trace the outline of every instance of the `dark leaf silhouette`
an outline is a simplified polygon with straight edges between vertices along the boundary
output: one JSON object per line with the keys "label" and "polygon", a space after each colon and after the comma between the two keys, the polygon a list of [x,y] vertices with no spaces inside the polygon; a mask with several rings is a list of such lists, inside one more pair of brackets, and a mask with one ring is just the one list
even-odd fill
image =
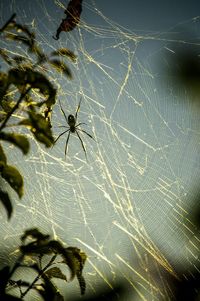
{"label": "dark leaf silhouette", "polygon": [[18,301],[23,299],[19,298],[18,298],[5,293],[6,287],[9,280],[9,274],[10,270],[8,266],[6,266],[0,270],[0,300],[5,301]]}
{"label": "dark leaf silhouette", "polygon": [[11,33],[7,33],[5,36],[5,38],[10,40],[20,42],[27,46],[31,49],[32,49],[33,45],[33,41],[30,39],[22,35],[18,35]]}
{"label": "dark leaf silhouette", "polygon": [[10,30],[8,29],[13,29],[13,28],[19,33],[23,33],[29,37],[31,39],[35,39],[35,34],[29,30],[29,28],[27,26],[19,24],[15,22],[11,22],[13,23],[10,23],[7,29]]}
{"label": "dark leaf silhouette", "polygon": [[24,234],[21,237],[21,241],[24,242],[27,238],[31,237],[29,238],[36,239],[38,241],[45,241],[49,239],[50,237],[51,236],[41,233],[37,228],[34,228],[26,230]]}
{"label": "dark leaf silhouette", "polygon": [[[32,256],[37,256],[41,258],[46,255],[53,255],[53,256],[50,262],[53,263],[56,257],[59,255],[61,256],[63,260],[61,263],[66,264],[69,268],[71,272],[71,276],[69,280],[70,281],[76,276],[79,282],[81,294],[84,294],[86,285],[84,279],[82,275],[83,267],[85,263],[86,259],[86,254],[79,249],[75,247],[70,247],[66,248],[59,242],[55,240],[50,240],[50,237],[41,233],[37,228],[32,228],[34,229],[27,230],[21,239],[23,243],[20,247],[20,251],[22,252],[23,256],[27,255]],[[51,264],[48,264],[44,270],[43,268],[42,273],[36,263],[32,268],[39,272],[44,281],[43,286],[44,289],[36,288],[45,300],[63,300],[63,298],[60,294],[57,288],[51,281],[52,278],[58,278],[63,280],[68,281],[66,277],[58,267],[51,267]],[[31,242],[25,243],[29,237],[33,238]],[[55,299],[51,299],[53,294],[56,296]]]}
{"label": "dark leaf silhouette", "polygon": [[12,57],[12,60],[18,65],[19,65],[29,60],[25,57],[20,55],[15,55],[17,56]]}
{"label": "dark leaf silhouette", "polygon": [[2,147],[0,143],[0,157],[1,169],[3,165],[4,167],[6,163],[7,165],[7,159]]}
{"label": "dark leaf silhouette", "polygon": [[22,197],[23,193],[23,179],[21,175],[18,170],[14,167],[13,166],[5,165],[2,170],[1,173],[1,175],[9,184],[16,192],[20,198]]}
{"label": "dark leaf silhouette", "polygon": [[48,58],[46,54],[35,44],[33,48],[32,47],[32,52],[36,54],[38,59],[38,65],[40,65],[48,61]]}
{"label": "dark leaf silhouette", "polygon": [[[50,58],[35,44],[35,35],[28,28],[13,21],[15,15],[13,15],[0,30],[4,38],[21,44],[24,49],[24,45],[28,47],[23,53],[31,52],[30,58],[20,54],[13,56],[6,50],[0,48],[0,55],[4,61],[12,66],[6,73],[0,72],[0,104],[1,108],[0,125],[0,140],[10,143],[17,147],[26,155],[29,150],[29,141],[25,136],[14,132],[3,131],[8,128],[7,124],[17,110],[22,108],[23,120],[13,126],[19,125],[29,127],[36,140],[42,143],[47,147],[51,147],[54,141],[51,130],[50,119],[51,111],[56,99],[56,90],[46,76],[40,72],[36,71],[37,67],[44,68],[43,64],[48,63],[54,68],[68,77],[73,78],[70,70],[63,62],[55,59]],[[21,244],[18,249],[20,254],[12,266],[3,268],[0,272],[0,300],[4,301],[13,300],[23,300],[26,295],[32,289],[38,292],[43,300],[54,301],[63,301],[65,300],[52,280],[56,278],[67,282],[67,278],[59,267],[55,267],[55,264],[60,264],[60,256],[62,259],[62,264],[66,264],[70,271],[70,281],[77,277],[81,290],[82,295],[85,291],[86,284],[82,274],[84,265],[86,260],[86,255],[75,247],[65,247],[59,242],[55,240],[51,240],[49,235],[42,234],[37,228],[33,228],[26,231],[21,237]],[[15,191],[21,199],[23,192],[23,179],[20,173],[15,167],[8,165],[6,155],[0,144],[0,175]],[[12,214],[12,205],[8,194],[0,189],[0,200],[6,211],[9,219]],[[62,48],[51,53],[51,56],[67,57],[74,62],[77,57],[68,49]],[[30,273],[30,283],[22,279],[17,279],[18,275],[15,273],[18,268],[22,268],[35,273]],[[20,298],[7,294],[18,288],[19,290]],[[26,260],[27,256],[31,257],[31,263]],[[54,261],[59,255],[59,263]],[[10,123],[9,128],[14,125]],[[50,261],[46,264],[50,256]],[[11,278],[15,274],[14,280]],[[38,99],[36,97],[40,93]]]}
{"label": "dark leaf silhouette", "polygon": [[49,240],[41,241],[37,240],[35,241],[30,243],[26,245],[22,245],[20,248],[21,252],[26,255],[46,255],[57,254],[61,255],[63,259],[63,263],[67,264],[71,271],[71,280],[73,279],[79,269],[72,250],[68,250],[61,245],[62,244],[57,241],[53,240],[47,241]]}
{"label": "dark leaf silhouette", "polygon": [[19,148],[20,148],[23,153],[26,154],[28,153],[30,147],[28,139],[23,135],[19,134],[11,133],[0,132],[0,140],[3,140],[12,143]]}
{"label": "dark leaf silhouette", "polygon": [[84,252],[80,252],[80,249],[72,247],[69,247],[65,250],[72,251],[74,257],[76,269],[75,275],[76,274],[79,284],[82,296],[85,293],[86,285],[84,277],[82,275],[83,268],[87,257],[86,258],[86,254]]}
{"label": "dark leaf silhouette", "polygon": [[2,114],[2,118],[1,121],[5,119],[6,114],[9,114],[12,110],[16,103],[16,102],[11,99],[13,98],[8,98],[7,94],[1,102],[1,105],[2,109],[4,112],[4,114]]}
{"label": "dark leaf silhouette", "polygon": [[76,62],[77,57],[72,51],[67,48],[61,48],[57,50],[52,52],[51,55],[54,56],[62,56],[66,57],[70,59],[74,62]]}
{"label": "dark leaf silhouette", "polygon": [[64,299],[62,295],[60,293],[56,285],[50,281],[49,277],[45,274],[47,273],[43,273],[42,276],[41,276],[44,281],[44,284],[43,282],[42,287],[43,289],[38,290],[39,294],[42,296],[45,301],[64,301]]}
{"label": "dark leaf silhouette", "polygon": [[10,198],[8,194],[9,193],[3,192],[5,191],[0,190],[0,200],[2,203],[7,212],[8,219],[10,219],[13,210]]}
{"label": "dark leaf silhouette", "polygon": [[0,72],[0,105],[1,103],[1,102],[6,93],[6,92],[8,88],[8,77],[6,73]]}
{"label": "dark leaf silhouette", "polygon": [[6,266],[0,270],[0,284],[1,282],[0,289],[0,296],[1,296],[5,294],[5,289],[9,278],[9,274],[10,270],[9,266]]}
{"label": "dark leaf silhouette", "polygon": [[7,51],[4,49],[0,49],[0,55],[4,60],[7,64],[11,65],[12,63],[12,61],[9,56]]}
{"label": "dark leaf silhouette", "polygon": [[[76,275],[79,283],[81,294],[84,294],[86,286],[85,281],[82,275],[83,268],[87,257],[85,253],[80,251],[80,249],[73,247],[64,248],[61,243],[55,240],[49,240],[49,237],[40,237],[37,229],[30,229],[23,237],[23,242],[28,236],[33,235],[34,241],[24,245],[20,246],[21,252],[25,255],[36,255],[41,256],[54,254],[62,256],[63,261],[62,263],[66,264],[69,268],[71,272],[71,276],[69,281],[73,280]],[[63,275],[61,273],[58,269],[56,270],[52,269],[49,273],[48,278],[55,277],[63,279]]]}
{"label": "dark leaf silhouette", "polygon": [[52,37],[58,41],[60,33],[63,31],[67,32],[73,30],[78,24],[80,20],[80,16],[82,11],[82,0],[71,0],[68,5],[67,9],[64,12],[66,16],[65,19],[63,19],[60,25],[57,30],[56,35],[56,37]]}
{"label": "dark leaf silhouette", "polygon": [[49,279],[54,278],[62,279],[63,280],[67,281],[67,278],[66,277],[58,267],[54,267],[49,269],[45,272],[46,276],[48,276]]}
{"label": "dark leaf silhouette", "polygon": [[38,89],[40,93],[47,97],[47,99],[41,104],[45,103],[49,107],[55,104],[56,91],[53,86],[50,82],[44,75],[37,71],[35,71],[31,68],[24,68],[22,69],[14,68],[9,71],[8,82],[9,84],[13,84],[17,86],[18,87],[24,86],[24,84],[29,84],[34,89]]}
{"label": "dark leaf silhouette", "polygon": [[58,72],[62,72],[63,73],[70,79],[72,79],[72,75],[70,70],[67,66],[67,65],[62,62],[58,60],[54,59],[55,60],[49,60],[49,62]]}
{"label": "dark leaf silhouette", "polygon": [[42,143],[47,147],[51,147],[53,143],[54,140],[49,122],[47,121],[45,117],[40,114],[33,112],[35,111],[30,111],[28,112],[29,118],[27,119],[25,119],[20,122],[19,121],[19,125],[24,125],[30,128],[36,140]]}
{"label": "dark leaf silhouette", "polygon": [[84,277],[81,275],[83,274],[77,273],[77,278],[78,280],[81,293],[81,295],[84,295],[85,293],[86,287],[86,283]]}
{"label": "dark leaf silhouette", "polygon": [[[70,280],[80,271],[80,265],[81,267],[81,272],[87,256],[77,248],[73,247],[65,248],[59,241],[51,240],[49,235],[44,234],[36,228],[32,228],[25,231],[25,232],[21,237],[21,245],[19,246],[20,254],[16,261],[12,267],[7,266],[0,270],[0,300],[9,300],[11,296],[6,294],[13,289],[17,289],[18,287],[21,299],[16,300],[20,300],[24,298],[30,290],[34,290],[41,296],[42,300],[49,301],[65,301],[57,286],[53,281],[55,278],[66,281],[68,280],[59,267],[55,266],[57,264],[66,264],[71,271],[72,276]],[[14,279],[12,277],[15,272],[21,267],[28,271],[32,270],[36,276],[29,282],[22,279],[17,279],[17,272]],[[32,258],[31,263],[27,263],[25,257],[27,255]],[[59,262],[55,261],[58,255],[59,257]],[[62,257],[63,261],[60,261],[60,256]],[[44,255],[46,259],[42,260]],[[77,263],[77,257],[79,263]]]}

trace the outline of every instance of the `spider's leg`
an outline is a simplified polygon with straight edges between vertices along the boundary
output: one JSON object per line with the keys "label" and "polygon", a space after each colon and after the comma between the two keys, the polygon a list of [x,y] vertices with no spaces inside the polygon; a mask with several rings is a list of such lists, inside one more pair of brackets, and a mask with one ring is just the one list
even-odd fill
{"label": "spider's leg", "polygon": [[65,131],[58,136],[55,140],[53,144],[55,144],[62,135],[63,135],[71,129],[69,129]]}
{"label": "spider's leg", "polygon": [[81,125],[83,124],[86,125],[88,124],[84,123],[80,122],[82,123],[80,123],[75,126],[76,128]]}
{"label": "spider's leg", "polygon": [[57,126],[54,128],[69,128],[69,126]]}
{"label": "spider's leg", "polygon": [[69,130],[68,136],[66,141],[65,150],[65,156],[66,158],[67,148],[70,135],[71,132]]}
{"label": "spider's leg", "polygon": [[94,140],[95,141],[94,137],[84,130],[83,130],[79,128],[76,130],[78,130],[84,133]]}
{"label": "spider's leg", "polygon": [[84,151],[86,159],[87,159],[86,150],[82,140],[77,130],[75,130],[76,133],[78,137],[81,142],[82,147]]}
{"label": "spider's leg", "polygon": [[64,116],[67,123],[68,123],[68,120],[66,115],[62,107],[60,100],[59,99],[59,104],[62,112]]}
{"label": "spider's leg", "polygon": [[77,115],[79,111],[81,102],[82,101],[82,97],[81,97],[76,111],[75,116],[75,120],[77,120]]}

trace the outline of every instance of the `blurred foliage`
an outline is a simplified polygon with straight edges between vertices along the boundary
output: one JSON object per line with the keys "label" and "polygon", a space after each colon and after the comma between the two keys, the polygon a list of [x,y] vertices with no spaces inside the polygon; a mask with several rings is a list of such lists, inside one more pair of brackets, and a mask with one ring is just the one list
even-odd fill
{"label": "blurred foliage", "polygon": [[[10,130],[14,127],[17,129],[22,126],[30,130],[36,140],[48,147],[53,146],[54,140],[51,129],[51,121],[50,117],[52,108],[56,101],[56,90],[46,75],[36,69],[41,68],[44,64],[48,64],[71,80],[72,76],[70,69],[62,60],[51,58],[56,56],[69,58],[73,63],[77,57],[69,50],[64,48],[53,51],[48,57],[37,45],[35,39],[35,34],[31,32],[27,27],[17,23],[14,21],[15,13],[5,24],[0,30],[3,39],[9,40],[15,43],[20,43],[27,48],[27,53],[34,55],[34,59],[19,54],[15,55],[6,49],[0,49],[0,55],[4,62],[8,65],[9,70],[0,72],[0,140],[4,142],[0,144],[0,170],[1,180],[7,182],[13,190],[17,193],[19,198],[23,197],[24,185],[23,178],[17,168],[8,164],[6,153],[4,149],[4,144],[10,144],[16,147],[21,151],[23,155],[28,155],[30,148],[30,144],[26,135]],[[19,248],[20,254],[13,266],[4,266],[0,271],[0,300],[22,300],[32,290],[36,291],[42,300],[55,301],[63,301],[64,299],[54,281],[56,279],[60,279],[66,282],[72,281],[76,277],[78,281],[81,294],[85,293],[86,284],[82,273],[86,258],[86,254],[82,252],[76,247],[69,247],[65,248],[59,241],[51,240],[49,235],[45,235],[36,228],[25,231],[21,238],[21,244]],[[4,189],[0,189],[0,200],[6,211],[9,219],[12,215],[13,209],[9,195]],[[23,267],[22,277],[29,275],[31,270],[34,276],[32,282],[23,279],[16,279],[16,272]],[[70,277],[67,277],[62,270],[63,265],[67,266],[70,271]],[[49,263],[43,264],[50,258]],[[32,259],[27,262],[27,258]],[[59,262],[55,261],[60,258]]]}
{"label": "blurred foliage", "polygon": [[[190,103],[194,106],[195,110],[199,110],[200,98],[200,55],[199,40],[195,33],[185,28],[182,34],[177,34],[176,40],[180,42],[176,44],[169,44],[168,48],[172,50],[164,57],[167,62],[167,68],[165,68],[166,75],[171,79],[170,84],[170,89],[173,88],[177,89],[178,93],[184,97],[179,97],[180,101],[184,102],[186,96]],[[179,279],[175,279],[171,280],[171,284],[173,293],[173,300],[178,301],[195,301],[200,300],[200,273],[199,248],[198,253],[194,255],[195,261],[189,269],[179,268],[180,269],[177,273]],[[192,242],[195,236],[196,236],[199,241],[200,227],[200,189],[194,184],[193,190],[191,194],[192,196],[189,203],[194,204],[192,209],[190,207],[190,214],[187,215],[187,221],[189,221],[191,225],[196,226],[193,228],[195,233],[191,234],[190,241]],[[194,243],[195,248],[200,247],[198,246]]]}
{"label": "blurred foliage", "polygon": [[[199,40],[195,33],[185,28],[184,28],[181,33],[174,34],[172,40],[177,40],[177,43],[171,42],[167,47],[168,51],[164,53],[164,60],[168,64],[161,64],[162,71],[164,71],[167,76],[167,83],[170,79],[170,88],[176,88],[177,91],[183,95],[187,94],[190,100],[194,102],[199,101],[200,89],[200,67],[199,44]],[[166,85],[166,77],[164,77],[165,83]]]}
{"label": "blurred foliage", "polygon": [[[42,300],[51,301],[65,301],[54,281],[55,278],[60,279],[66,282],[72,281],[76,277],[77,277],[81,293],[83,296],[86,287],[85,280],[82,274],[83,269],[86,259],[86,254],[75,247],[64,247],[59,241],[51,240],[49,235],[45,235],[36,228],[26,231],[21,237],[20,254],[12,268],[10,266],[6,266],[0,270],[0,300],[21,300],[32,290],[38,293]],[[67,266],[70,270],[71,275],[68,280],[66,275],[62,272],[62,267],[63,265]],[[23,275],[27,275],[25,280],[16,278],[16,273],[19,278],[19,273],[16,271],[23,267]],[[30,271],[34,272],[33,275],[36,275],[31,282],[27,281]],[[42,263],[43,259],[46,259],[48,263]],[[28,262],[27,257],[31,258]]]}
{"label": "blurred foliage", "polygon": [[176,81],[177,84],[184,90],[184,89],[189,92],[191,96],[198,96],[199,98],[200,92],[200,61],[199,50],[198,52],[193,49],[191,49],[187,47],[183,47],[180,49],[176,49],[176,51],[174,55],[173,54],[173,59],[171,63],[171,72],[172,76]]}
{"label": "blurred foliage", "polygon": [[[17,55],[4,48],[0,48],[0,56],[8,67],[7,71],[0,71],[0,140],[17,147],[25,155],[29,153],[30,145],[28,138],[23,134],[19,134],[16,130],[12,132],[11,128],[22,126],[30,130],[36,140],[50,148],[53,144],[54,140],[51,128],[51,117],[52,108],[56,101],[56,89],[46,75],[36,69],[45,70],[44,65],[47,64],[70,79],[73,77],[69,68],[61,59],[66,58],[75,63],[76,57],[73,52],[65,48],[58,49],[47,55],[39,48],[36,42],[34,33],[30,31],[28,27],[20,24],[14,21],[15,13],[5,24],[0,30],[1,38],[15,44],[21,43],[22,47],[27,47],[26,55],[18,53]],[[24,189],[23,178],[19,171],[14,166],[8,165],[6,154],[3,148],[4,144],[0,143],[0,175],[11,187],[18,195],[21,199]],[[0,192],[0,200],[7,212],[8,219],[12,214],[12,204],[8,193],[1,189]],[[15,123],[10,124],[10,120]],[[20,116],[17,115],[20,111]],[[19,119],[20,117],[20,121],[15,121]],[[58,59],[53,58],[58,57]]]}
{"label": "blurred foliage", "polygon": [[[105,286],[106,285],[101,285],[101,286],[93,295],[93,296],[86,297],[82,300],[85,301],[116,301],[125,300],[125,296],[127,295],[127,289],[128,291],[127,285],[123,281],[119,281],[114,285],[113,285],[112,289]],[[77,299],[71,298],[71,301],[77,301],[81,299]],[[132,293],[132,300],[134,301],[134,293]]]}

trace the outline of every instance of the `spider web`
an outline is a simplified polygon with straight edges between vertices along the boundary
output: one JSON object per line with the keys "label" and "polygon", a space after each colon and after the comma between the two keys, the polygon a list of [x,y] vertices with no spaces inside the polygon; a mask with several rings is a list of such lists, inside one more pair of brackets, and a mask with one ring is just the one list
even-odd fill
{"label": "spider web", "polygon": [[[84,272],[87,285],[87,296],[97,291],[100,286],[111,288],[120,280],[126,281],[127,293],[124,300],[144,300],[172,300],[170,281],[185,269],[198,269],[199,235],[190,215],[197,207],[195,200],[199,176],[199,119],[198,104],[191,103],[188,89],[178,89],[172,84],[173,76],[167,76],[165,71],[170,64],[170,58],[182,44],[190,45],[191,41],[183,40],[184,28],[188,28],[197,34],[196,40],[192,42],[193,46],[199,46],[199,18],[191,18],[182,24],[178,23],[167,31],[142,31],[126,28],[107,17],[98,7],[98,2],[83,1],[83,11],[80,24],[73,32],[61,33],[58,42],[52,39],[61,20],[63,4],[58,1],[25,1],[14,1],[1,2],[1,25],[15,11],[19,22],[29,24],[36,33],[40,45],[46,53],[61,47],[67,47],[76,53],[78,57],[77,64],[68,63],[73,73],[73,81],[69,80],[48,69],[51,80],[58,89],[58,95],[66,115],[75,114],[81,96],[82,101],[78,116],[78,122],[85,122],[82,128],[95,137],[95,142],[80,132],[87,152],[87,161],[78,138],[72,133],[69,140],[67,157],[63,156],[67,136],[63,135],[52,149],[46,149],[35,141],[31,135],[32,147],[28,156],[24,157],[14,148],[7,148],[9,160],[15,162],[25,179],[25,196],[21,201],[17,200],[15,195],[14,213],[10,222],[5,222],[5,215],[1,214],[1,236],[5,250],[15,250],[19,243],[19,237],[26,228],[37,227],[70,245],[74,245],[85,251],[88,257]],[[52,114],[52,124],[55,137],[61,133],[59,126],[66,124],[57,101]],[[74,281],[68,284],[67,293],[79,298],[78,284]],[[12,51],[22,53],[26,51],[21,44]],[[9,44],[2,41],[4,47],[9,49]]]}

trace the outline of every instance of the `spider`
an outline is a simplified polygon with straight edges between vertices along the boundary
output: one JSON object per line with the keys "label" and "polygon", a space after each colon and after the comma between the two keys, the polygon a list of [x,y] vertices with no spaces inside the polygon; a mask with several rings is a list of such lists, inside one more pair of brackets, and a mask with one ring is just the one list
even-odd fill
{"label": "spider", "polygon": [[86,159],[87,159],[85,146],[84,145],[83,141],[78,132],[79,131],[83,132],[84,133],[94,140],[95,140],[91,135],[84,130],[78,127],[83,124],[87,125],[86,124],[81,122],[82,123],[75,124],[77,123],[77,119],[78,111],[79,111],[82,98],[81,97],[77,108],[77,109],[75,113],[75,116],[70,114],[68,117],[66,115],[62,107],[60,100],[59,99],[59,103],[60,107],[65,119],[68,126],[58,126],[60,127],[67,128],[67,130],[66,130],[59,135],[54,142],[54,144],[56,143],[61,136],[68,132],[69,132],[67,138],[65,146],[65,156],[66,156],[69,139],[71,133],[76,133],[81,143],[83,150],[85,154]]}

